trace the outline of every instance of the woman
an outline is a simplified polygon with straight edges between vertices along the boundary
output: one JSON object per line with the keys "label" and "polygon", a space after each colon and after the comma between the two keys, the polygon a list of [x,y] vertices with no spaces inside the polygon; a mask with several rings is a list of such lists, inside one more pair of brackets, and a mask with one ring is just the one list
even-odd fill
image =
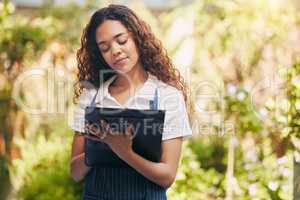
{"label": "woman", "polygon": [[[83,199],[126,199],[130,200],[141,199],[155,200],[166,199],[166,189],[170,187],[174,181],[180,158],[182,141],[191,135],[186,106],[187,98],[185,85],[179,72],[175,69],[161,43],[153,34],[149,26],[143,21],[131,10],[125,6],[119,5],[110,5],[95,12],[83,32],[80,48],[77,53],[78,69],[78,82],[75,86],[75,99],[79,101],[74,113],[74,120],[72,128],[75,132],[72,146],[71,175],[75,181],[85,180]],[[84,139],[88,136],[84,136],[84,108],[93,102],[96,106],[122,108],[149,109],[149,102],[158,91],[158,109],[166,111],[162,140],[162,154],[160,163],[152,162],[136,154],[132,149],[132,138],[130,134],[122,135],[109,134],[98,139],[108,145],[116,155],[128,164],[132,168],[113,168],[89,167],[85,165]]]}

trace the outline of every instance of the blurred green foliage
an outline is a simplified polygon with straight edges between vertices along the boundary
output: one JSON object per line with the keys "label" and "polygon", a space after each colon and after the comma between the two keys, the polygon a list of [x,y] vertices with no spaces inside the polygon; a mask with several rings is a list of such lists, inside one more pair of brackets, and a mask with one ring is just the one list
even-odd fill
{"label": "blurred green foliage", "polygon": [[22,139],[17,140],[17,144],[22,148],[22,159],[14,160],[14,166],[12,170],[14,184],[20,186],[17,194],[21,199],[28,200],[46,200],[61,199],[72,200],[79,199],[83,189],[82,183],[75,183],[70,176],[70,152],[72,133],[66,129],[61,133],[57,133],[60,131],[55,131],[51,133],[51,137],[47,139],[45,138],[44,134],[40,133],[37,139],[31,143],[28,142]]}
{"label": "blurred green foliage", "polygon": [[[184,199],[193,200],[198,200],[205,199],[209,200],[214,199],[224,199],[225,195],[224,184],[225,186],[225,174],[217,171],[214,166],[206,169],[202,167],[202,164],[206,162],[206,158],[202,160],[197,158],[199,152],[195,153],[191,148],[189,148],[190,143],[185,143],[183,147],[183,151],[181,163],[179,167],[177,176],[176,181],[171,188],[167,192],[169,199],[180,200]],[[215,149],[211,146],[205,151]],[[195,144],[199,147],[201,145]],[[209,159],[212,160],[211,156]]]}
{"label": "blurred green foliage", "polygon": [[44,50],[51,34],[51,30],[47,28],[49,24],[47,20],[38,18],[31,21],[30,19],[19,16],[14,16],[15,8],[13,4],[8,1],[0,2],[0,79],[0,104],[1,108],[0,113],[0,148],[1,146],[0,158],[1,162],[0,167],[0,199],[6,197],[6,192],[9,188],[9,176],[7,167],[12,158],[13,146],[12,142],[13,140],[13,133],[15,129],[14,123],[17,116],[22,116],[17,111],[18,109],[12,100],[12,93],[14,81],[24,68],[24,61],[33,59]]}
{"label": "blurred green foliage", "polygon": [[[298,187],[300,183],[299,181],[300,173],[300,162],[299,158],[300,146],[300,114],[299,116],[300,104],[300,66],[299,59],[293,66],[287,70],[284,70],[282,74],[287,77],[287,98],[283,105],[283,113],[285,113],[288,119],[281,120],[281,124],[288,125],[284,127],[284,128],[280,136],[288,141],[291,141],[293,145],[293,149],[295,149],[295,156],[293,169],[294,169],[294,199],[300,198],[300,188]],[[277,118],[281,118],[280,114]]]}
{"label": "blurred green foliage", "polygon": [[[172,189],[172,198],[185,199],[224,199],[226,195],[226,184],[233,188],[233,199],[292,199],[292,149],[290,137],[282,137],[287,126],[287,113],[286,106],[288,101],[287,96],[276,97],[272,96],[262,100],[258,103],[253,101],[253,97],[257,97],[253,88],[265,78],[260,72],[269,67],[271,73],[277,72],[277,66],[290,65],[291,60],[281,56],[280,59],[273,58],[269,62],[265,52],[283,52],[293,58],[297,55],[295,47],[287,42],[287,29],[292,30],[297,29],[299,18],[292,6],[288,2],[285,7],[280,7],[280,1],[269,2],[265,1],[197,1],[189,6],[176,9],[167,15],[166,21],[168,24],[165,33],[172,35],[172,20],[177,20],[176,16],[180,16],[185,19],[185,25],[191,21],[193,32],[178,39],[169,47],[174,49],[174,55],[180,49],[180,45],[192,39],[194,45],[192,67],[195,79],[195,83],[192,87],[202,83],[203,77],[208,76],[203,80],[220,80],[225,83],[221,91],[220,100],[208,102],[222,114],[224,122],[230,123],[234,126],[233,137],[235,151],[234,158],[234,179],[230,182],[225,182],[225,174],[228,169],[228,140],[233,132],[225,132],[223,137],[209,136],[199,136],[190,141],[188,146],[194,155],[189,158],[191,163],[196,162],[199,168],[190,168],[190,176],[180,176],[179,180]],[[212,196],[209,189],[202,191],[200,187],[192,187],[188,182],[193,182],[197,186],[197,181],[202,179],[196,175],[204,169],[203,176],[208,176],[212,179],[223,180],[223,184],[217,185],[222,192]],[[280,91],[284,85],[278,88],[278,83],[274,82],[272,86]],[[219,132],[223,127],[215,126],[215,132]],[[202,180],[200,182],[213,186],[211,182]],[[285,75],[282,82],[289,82]],[[273,106],[270,110],[269,102],[273,102]],[[222,173],[208,173],[212,170]],[[290,121],[294,121],[295,117],[289,117]],[[215,73],[210,72],[212,67]],[[184,185],[179,183],[186,183],[188,187]],[[274,66],[273,70],[270,66]]]}
{"label": "blurred green foliage", "polygon": [[87,7],[83,7],[71,2],[67,4],[60,6],[54,6],[51,4],[45,4],[38,12],[37,16],[44,18],[50,18],[53,20],[53,24],[55,28],[55,39],[61,41],[67,46],[69,51],[73,52],[79,47],[80,41],[80,37],[83,24],[88,20],[87,15],[87,11],[88,13]]}
{"label": "blurred green foliage", "polygon": [[[287,121],[288,125],[287,129],[283,132],[284,136],[288,136],[298,138],[300,138],[300,112],[299,114],[300,106],[300,63],[295,63],[292,67],[288,69],[284,75],[287,76],[288,85],[287,86],[287,93],[288,101],[286,101],[286,111],[288,111],[288,116]],[[298,146],[299,151],[300,150],[300,146]]]}
{"label": "blurred green foliage", "polygon": [[[1,25],[0,34],[0,64],[1,68],[0,69],[2,73],[5,71],[10,72],[15,64],[20,64],[24,61],[25,57],[36,56],[40,52],[45,49],[47,42],[54,32],[53,27],[51,30],[51,20],[47,19],[37,18],[31,21],[29,18],[25,18],[20,16],[12,16],[14,9],[13,4],[2,4],[1,8],[0,13],[2,13],[0,20],[0,27]],[[22,71],[19,68],[18,71]]]}

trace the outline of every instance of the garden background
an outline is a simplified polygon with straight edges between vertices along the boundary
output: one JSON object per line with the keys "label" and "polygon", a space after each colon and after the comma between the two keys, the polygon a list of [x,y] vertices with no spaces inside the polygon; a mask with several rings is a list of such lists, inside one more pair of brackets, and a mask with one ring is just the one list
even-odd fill
{"label": "garden background", "polygon": [[151,24],[152,29],[161,40],[175,64],[185,77],[190,88],[189,94],[195,102],[197,114],[191,121],[194,136],[184,144],[182,160],[175,182],[168,191],[169,199],[174,200],[269,199],[300,199],[300,142],[299,138],[300,114],[300,5],[297,0],[225,0],[155,1],[122,1],[88,0],[79,2],[46,1],[34,7],[19,3],[28,1],[11,1],[5,0],[0,2],[0,199],[48,200],[59,199],[71,200],[80,199],[83,183],[75,183],[71,178],[69,173],[70,151],[73,132],[69,127],[74,107],[72,100],[76,69],[76,51],[79,47],[81,32],[93,11],[111,3],[124,3],[134,10],[146,21]]}

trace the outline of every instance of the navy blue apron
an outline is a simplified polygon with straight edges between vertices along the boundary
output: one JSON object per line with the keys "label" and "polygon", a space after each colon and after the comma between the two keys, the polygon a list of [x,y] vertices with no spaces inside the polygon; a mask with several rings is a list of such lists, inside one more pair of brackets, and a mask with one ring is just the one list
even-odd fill
{"label": "navy blue apron", "polygon": [[[82,200],[166,200],[166,189],[151,181],[139,173],[133,168],[129,167],[116,167],[112,168],[104,167],[93,167],[87,174],[84,181],[84,191],[82,196]],[[157,90],[156,88],[154,100],[149,102],[150,104],[150,109],[157,109]],[[95,107],[95,100],[96,94],[93,99],[91,105]]]}

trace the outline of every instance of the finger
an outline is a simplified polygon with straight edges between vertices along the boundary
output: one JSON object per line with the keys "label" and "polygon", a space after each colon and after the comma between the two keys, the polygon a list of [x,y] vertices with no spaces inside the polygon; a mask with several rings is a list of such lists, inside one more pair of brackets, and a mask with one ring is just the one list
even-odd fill
{"label": "finger", "polygon": [[101,119],[100,122],[101,126],[106,127],[108,126],[108,123],[104,120]]}
{"label": "finger", "polygon": [[101,131],[101,127],[98,126],[100,125],[93,123],[93,124],[88,122],[88,123],[85,124],[85,125],[87,129],[87,133],[91,135],[93,136],[91,137],[95,137],[103,139],[105,136],[104,134],[104,137]]}
{"label": "finger", "polygon": [[91,124],[88,122],[89,123],[85,123],[85,127],[89,132],[91,129]]}
{"label": "finger", "polygon": [[109,124],[104,120],[100,120],[100,124],[103,129],[102,128],[103,132],[109,133]]}
{"label": "finger", "polygon": [[90,133],[91,129],[90,123],[85,123],[85,129],[88,133],[89,131]]}
{"label": "finger", "polygon": [[101,125],[98,130],[97,135],[100,139],[103,139],[107,137],[107,131],[104,131]]}
{"label": "finger", "polygon": [[133,124],[128,124],[130,125],[126,128],[125,135],[129,137],[132,137],[133,133],[133,128],[134,128]]}
{"label": "finger", "polygon": [[104,139],[108,137],[108,133],[106,132],[102,132],[99,136],[99,138],[103,140]]}
{"label": "finger", "polygon": [[97,136],[101,134],[99,133],[101,133],[98,125],[96,124],[90,124],[90,123],[86,125],[87,127],[88,133],[93,134],[91,135],[96,135]]}
{"label": "finger", "polygon": [[114,135],[118,135],[118,131],[115,129],[111,127],[109,127],[109,134]]}
{"label": "finger", "polygon": [[104,140],[99,138],[100,137],[94,136],[85,135],[84,137],[90,139],[94,141],[97,141],[104,142]]}
{"label": "finger", "polygon": [[119,133],[119,132],[111,127],[110,124],[105,121],[103,122],[102,123],[104,127],[105,131],[106,134],[111,136],[116,135],[120,134]]}

